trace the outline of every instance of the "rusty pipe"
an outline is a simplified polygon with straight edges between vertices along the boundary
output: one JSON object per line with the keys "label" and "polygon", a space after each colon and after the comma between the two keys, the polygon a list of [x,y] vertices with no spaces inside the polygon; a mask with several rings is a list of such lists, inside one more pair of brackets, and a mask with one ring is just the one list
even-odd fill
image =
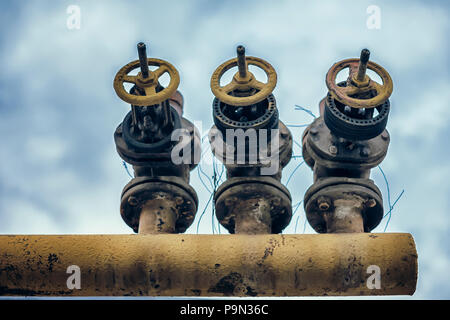
{"label": "rusty pipe", "polygon": [[[293,235],[195,235],[179,234],[155,235],[0,235],[0,296],[180,296],[252,296],[393,295],[413,295],[417,281],[417,254],[414,241],[410,234],[388,233],[376,234],[357,233],[349,234]],[[80,268],[80,289],[69,289],[67,285],[69,274],[67,268],[74,265]],[[367,285],[372,275],[367,271],[374,265],[380,268],[380,289],[370,289]]]}
{"label": "rusty pipe", "polygon": [[235,220],[235,234],[270,234],[272,226],[271,220],[270,209],[270,204],[268,200],[264,198],[250,198],[250,199],[241,201],[239,206],[235,206],[234,212]]}
{"label": "rusty pipe", "polygon": [[363,199],[353,198],[355,199],[338,199],[334,201],[334,210],[326,215],[324,217],[326,221],[327,233],[345,233],[364,232],[364,223],[362,213]]}
{"label": "rusty pipe", "polygon": [[177,218],[177,215],[173,207],[169,205],[168,201],[164,199],[157,198],[157,199],[148,200],[143,206],[140,214],[139,221],[139,226],[138,233],[142,234],[175,233],[175,226]]}

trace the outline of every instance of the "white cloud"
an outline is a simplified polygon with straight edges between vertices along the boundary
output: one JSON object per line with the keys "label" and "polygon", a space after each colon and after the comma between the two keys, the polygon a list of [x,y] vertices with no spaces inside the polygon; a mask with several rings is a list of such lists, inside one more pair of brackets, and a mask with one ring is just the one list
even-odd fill
{"label": "white cloud", "polygon": [[54,163],[62,159],[62,157],[66,154],[67,146],[61,138],[49,136],[45,137],[31,136],[26,142],[26,152],[28,155],[28,157],[33,159],[33,161],[41,161]]}

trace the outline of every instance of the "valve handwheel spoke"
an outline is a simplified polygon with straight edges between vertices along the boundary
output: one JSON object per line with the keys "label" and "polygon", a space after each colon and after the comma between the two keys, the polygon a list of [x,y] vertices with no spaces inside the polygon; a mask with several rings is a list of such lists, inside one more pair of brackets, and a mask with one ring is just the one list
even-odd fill
{"label": "valve handwheel spoke", "polygon": [[[326,84],[332,97],[341,103],[354,108],[372,108],[383,104],[391,96],[393,89],[393,82],[388,72],[379,65],[369,60],[370,52],[366,49],[362,50],[360,59],[347,59],[336,63],[331,67],[326,76]],[[336,84],[336,80],[337,74],[345,68],[349,68],[349,76],[347,82],[347,86],[343,87]],[[381,84],[371,79],[366,73],[366,69],[370,69],[379,75],[383,83]],[[363,94],[372,90],[377,94],[373,97],[369,98],[357,98],[358,94]]]}
{"label": "valve handwheel spoke", "polygon": [[[116,75],[114,81],[114,88],[116,93],[122,100],[135,106],[148,106],[160,104],[162,102],[169,99],[176,91],[180,81],[179,74],[175,67],[167,61],[159,59],[146,57],[145,48],[144,43],[138,44],[139,60],[132,61],[120,69]],[[146,96],[140,96],[132,94],[126,91],[124,87],[125,82],[134,84],[141,89],[145,91]],[[170,77],[170,81],[167,87],[158,92],[155,91],[159,83],[159,79],[164,73],[168,73]],[[128,74],[137,68],[141,68],[141,71],[135,76]],[[159,67],[154,71],[149,70],[149,66]]]}
{"label": "valve handwheel spoke", "polygon": [[252,80],[254,81],[251,81],[249,85],[253,88],[257,89],[258,90],[263,90],[263,89],[266,84],[255,79]]}
{"label": "valve handwheel spoke", "polygon": [[378,93],[382,93],[384,89],[383,90],[383,85],[381,85],[377,82],[373,80],[371,80],[368,86],[369,88],[374,90]]}
{"label": "valve handwheel spoke", "polygon": [[357,62],[353,62],[355,63],[349,63],[349,78],[354,76],[357,72],[358,71],[358,67],[359,63]]}
{"label": "valve handwheel spoke", "polygon": [[170,75],[170,70],[168,69],[166,65],[161,65],[158,69],[154,70],[153,73],[157,78],[160,78],[164,73],[169,72]]}
{"label": "valve handwheel spoke", "polygon": [[228,94],[233,91],[237,89],[238,85],[236,82],[233,81],[231,82],[225,86],[221,87],[221,90],[226,93]]}
{"label": "valve handwheel spoke", "polygon": [[156,86],[146,86],[148,87],[144,87],[144,89],[146,96],[151,96],[156,94]]}
{"label": "valve handwheel spoke", "polygon": [[137,82],[137,77],[135,76],[126,75],[122,76],[122,81],[125,82],[136,84]]}
{"label": "valve handwheel spoke", "polygon": [[348,86],[344,87],[339,87],[339,91],[348,96],[354,95],[359,92],[361,92],[362,91],[358,88],[353,86]]}
{"label": "valve handwheel spoke", "polygon": [[[221,101],[229,105],[238,106],[249,106],[257,103],[265,99],[271,94],[277,83],[277,76],[275,70],[269,63],[262,59],[254,57],[245,57],[245,48],[242,46],[237,46],[237,58],[231,59],[219,66],[214,72],[211,78],[211,89],[214,95]],[[266,73],[268,79],[266,84],[257,80],[253,74],[248,69],[248,65],[253,65],[258,67]],[[231,82],[224,86],[220,86],[220,80],[225,72],[236,66],[238,67],[238,71],[233,77]],[[249,92],[249,96],[233,96],[232,92],[236,90],[242,92]],[[251,89],[257,89],[256,93]]]}

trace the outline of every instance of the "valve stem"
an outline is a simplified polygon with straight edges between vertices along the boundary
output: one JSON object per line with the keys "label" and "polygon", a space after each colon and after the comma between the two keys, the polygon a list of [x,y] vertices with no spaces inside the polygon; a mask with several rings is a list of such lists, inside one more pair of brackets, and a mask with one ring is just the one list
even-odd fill
{"label": "valve stem", "polygon": [[137,48],[139,57],[141,73],[143,78],[148,78],[149,74],[148,60],[147,59],[146,47],[145,43],[141,42],[140,41],[137,45]]}
{"label": "valve stem", "polygon": [[247,68],[245,56],[245,47],[241,45],[240,44],[237,48],[237,60],[240,78],[246,78],[247,74]]}
{"label": "valve stem", "polygon": [[367,49],[363,49],[361,52],[359,65],[358,66],[358,70],[356,78],[356,80],[361,82],[364,80],[366,72],[367,66],[369,59],[370,55],[370,51]]}

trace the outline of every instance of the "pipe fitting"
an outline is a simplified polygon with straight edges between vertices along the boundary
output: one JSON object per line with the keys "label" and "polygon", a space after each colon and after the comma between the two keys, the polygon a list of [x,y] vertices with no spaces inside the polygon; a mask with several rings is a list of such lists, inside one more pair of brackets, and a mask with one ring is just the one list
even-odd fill
{"label": "pipe fitting", "polygon": [[[147,58],[145,43],[137,44],[139,59],[124,66],[117,74],[114,81],[114,88],[121,99],[131,104],[131,110],[117,128],[114,134],[114,139],[118,153],[122,159],[133,166],[135,178],[122,191],[121,212],[122,218],[134,231],[142,234],[151,233],[167,233],[184,232],[191,224],[194,219],[198,204],[197,195],[189,184],[190,171],[196,167],[200,153],[201,140],[198,131],[193,124],[183,117],[183,97],[177,89],[179,82],[179,75],[177,70],[169,63],[163,60]],[[159,76],[167,72],[171,79],[167,88],[162,87],[158,81]],[[188,149],[189,159],[182,158],[180,163],[173,160],[175,150],[184,154],[185,148]],[[130,82],[135,84],[128,93],[124,90],[123,82]],[[137,76],[127,74],[138,67],[142,70]],[[148,65],[159,66],[157,70],[151,71]],[[180,134],[179,141],[174,140],[173,133]]]}
{"label": "pipe fitting", "polygon": [[135,232],[144,233],[182,233],[191,225],[194,220],[198,205],[198,199],[195,190],[184,180],[179,177],[162,176],[160,177],[138,177],[131,180],[125,187],[122,193],[121,207],[120,210],[122,218]]}
{"label": "pipe fitting", "polygon": [[217,190],[214,197],[216,210],[216,215],[220,223],[231,233],[247,234],[280,233],[289,223],[292,216],[291,196],[288,189],[277,180],[271,177],[233,177],[224,182]]}

